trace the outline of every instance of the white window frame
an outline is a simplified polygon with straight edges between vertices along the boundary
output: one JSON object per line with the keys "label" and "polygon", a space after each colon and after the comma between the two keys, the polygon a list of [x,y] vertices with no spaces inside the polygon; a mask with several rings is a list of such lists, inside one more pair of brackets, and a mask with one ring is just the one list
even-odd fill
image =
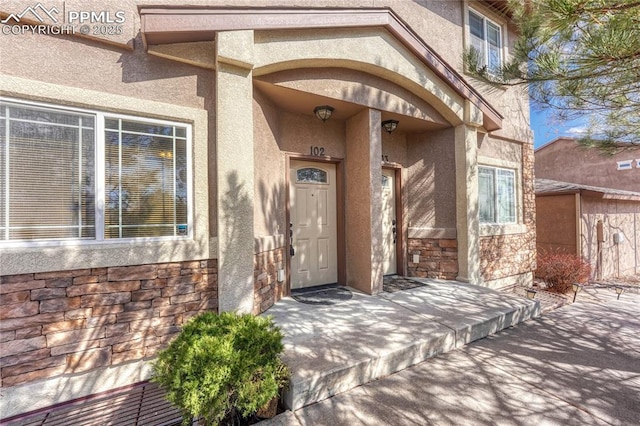
{"label": "white window frame", "polygon": [[[0,240],[0,247],[31,247],[72,245],[119,244],[137,242],[172,241],[178,241],[190,240],[194,238],[193,213],[193,157],[192,153],[193,141],[193,132],[191,123],[168,120],[162,120],[133,115],[114,113],[91,109],[84,109],[49,103],[45,103],[5,97],[0,97],[1,101],[22,105],[63,111],[87,115],[94,115],[96,137],[94,154],[95,168],[95,238],[88,239],[82,238],[49,239],[31,240]],[[108,118],[128,120],[156,125],[171,126],[177,126],[186,128],[187,196],[187,221],[188,231],[186,235],[150,237],[105,238],[105,163],[105,120]]]}
{"label": "white window frame", "polygon": [[492,69],[489,66],[489,55],[488,22],[498,28],[500,32],[499,37],[500,67],[504,66],[506,55],[507,37],[504,23],[500,23],[486,14],[473,7],[468,6],[465,10],[464,15],[465,29],[465,33],[467,41],[466,43],[467,49],[472,47],[472,38],[469,14],[472,13],[483,19],[483,27],[484,37],[483,41],[484,45],[484,56],[482,65],[486,66],[489,73],[492,73]]}
{"label": "white window frame", "polygon": [[624,160],[622,161],[618,161],[617,164],[617,170],[621,171],[622,170],[631,170],[633,167],[633,160]]}
{"label": "white window frame", "polygon": [[[518,174],[516,170],[510,168],[485,165],[478,165],[478,176],[480,173],[480,168],[493,170],[494,182],[493,180],[494,188],[494,195],[493,199],[494,209],[494,221],[484,222],[479,217],[480,225],[498,226],[505,226],[518,224],[520,215],[519,210],[518,193],[519,195],[518,184]],[[513,200],[513,208],[514,210],[513,221],[498,221],[498,217],[497,217],[499,209],[498,205],[497,188],[497,180],[496,180],[498,171],[505,171],[511,173],[513,177],[513,192],[512,196]],[[478,204],[480,202],[479,191],[478,192]],[[478,210],[479,212],[479,205]]]}

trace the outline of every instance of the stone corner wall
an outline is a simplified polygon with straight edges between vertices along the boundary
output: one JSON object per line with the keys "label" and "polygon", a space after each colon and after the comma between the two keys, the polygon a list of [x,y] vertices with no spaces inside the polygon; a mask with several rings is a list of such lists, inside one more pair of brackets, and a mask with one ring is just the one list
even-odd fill
{"label": "stone corner wall", "polygon": [[[420,238],[420,239],[408,239],[408,275],[423,278],[432,278],[450,280],[455,280],[458,274],[458,260],[457,239],[440,239]],[[412,262],[414,253],[420,255],[420,263],[415,263]]]}
{"label": "stone corner wall", "polygon": [[536,267],[536,217],[534,170],[534,154],[532,144],[525,143],[522,147],[523,164],[522,168],[523,202],[523,223],[526,227],[526,232],[517,234],[488,236],[480,238],[480,270],[483,280],[488,281],[518,275],[534,271]]}
{"label": "stone corner wall", "polygon": [[152,357],[178,333],[182,324],[200,312],[218,309],[217,288],[217,261],[213,259],[171,263],[87,269],[15,275],[0,277],[0,364],[1,386],[8,387],[47,378],[76,373]]}
{"label": "stone corner wall", "polygon": [[283,247],[272,250],[254,254],[254,295],[253,314],[258,315],[264,312],[272,306],[279,300],[289,293],[289,286],[286,280],[282,282],[277,282],[278,269],[283,269],[284,253]]}

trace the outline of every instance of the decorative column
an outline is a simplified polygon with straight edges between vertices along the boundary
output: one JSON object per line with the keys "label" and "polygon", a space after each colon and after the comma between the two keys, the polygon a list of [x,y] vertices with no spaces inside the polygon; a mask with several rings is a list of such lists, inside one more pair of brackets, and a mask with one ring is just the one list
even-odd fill
{"label": "decorative column", "polygon": [[218,265],[218,294],[220,311],[236,311],[249,314],[253,310],[254,270],[254,153],[252,104],[253,100],[252,71],[253,65],[254,31],[217,32],[216,39],[216,161],[217,197]]}
{"label": "decorative column", "polygon": [[383,278],[382,223],[381,178],[382,171],[381,164],[381,111],[368,109],[347,120],[346,133],[347,148],[345,164],[346,188],[345,207],[346,222],[345,231],[347,259],[347,284],[368,294],[376,294],[382,291]]}
{"label": "decorative column", "polygon": [[478,202],[477,127],[482,124],[482,115],[478,108],[467,100],[465,104],[465,124],[460,125],[455,128],[455,155],[456,177],[456,206],[458,250],[458,280],[476,284],[481,284],[480,269],[479,240],[479,209]]}

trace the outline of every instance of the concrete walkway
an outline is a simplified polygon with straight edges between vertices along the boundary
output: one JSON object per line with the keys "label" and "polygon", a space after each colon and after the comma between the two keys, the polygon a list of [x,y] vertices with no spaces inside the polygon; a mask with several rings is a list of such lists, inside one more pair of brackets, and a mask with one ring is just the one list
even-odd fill
{"label": "concrete walkway", "polygon": [[287,412],[262,425],[528,425],[534,424],[563,425],[640,425],[640,295],[624,293],[618,302],[614,289],[586,289],[578,297],[577,302],[515,327],[387,377],[293,412]]}
{"label": "concrete walkway", "polygon": [[286,405],[294,410],[327,398],[419,363],[432,356],[449,351],[538,315],[539,303],[525,298],[459,282],[432,280],[417,280],[425,285],[410,290],[381,294],[374,297],[353,292],[353,299],[329,306],[302,304],[290,298],[283,299],[266,312],[284,332],[285,349],[283,359],[292,371],[291,387],[285,398]]}

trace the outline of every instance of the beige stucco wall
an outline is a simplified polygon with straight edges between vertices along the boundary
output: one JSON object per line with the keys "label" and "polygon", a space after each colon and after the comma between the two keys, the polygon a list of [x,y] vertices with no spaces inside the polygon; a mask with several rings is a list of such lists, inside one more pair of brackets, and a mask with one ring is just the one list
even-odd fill
{"label": "beige stucco wall", "polygon": [[[640,146],[630,147],[612,155],[595,148],[587,148],[581,145],[574,139],[559,139],[536,150],[535,174],[537,178],[542,178],[594,186],[632,191],[640,191],[640,168],[635,160],[640,158]],[[617,161],[633,160],[633,168],[629,170],[617,170]]]}
{"label": "beige stucco wall", "polygon": [[[640,202],[609,200],[604,200],[583,196],[581,206],[581,240],[583,257],[591,263],[593,269],[592,276],[606,278],[640,273]],[[601,262],[598,261],[599,254],[598,249],[596,229],[599,220],[603,221],[604,239],[601,246]],[[615,244],[613,233],[623,233],[625,242]]]}
{"label": "beige stucco wall", "polygon": [[407,189],[409,206],[408,211],[408,238],[456,238],[456,197],[454,133],[453,129],[446,129],[414,135],[410,135],[407,141]]}
{"label": "beige stucco wall", "polygon": [[487,163],[491,163],[494,159],[502,164],[506,167],[510,164],[514,167],[522,167],[522,143],[510,140],[500,139],[486,135],[480,134],[478,138],[478,150],[479,162],[482,163],[482,159],[486,159]]}
{"label": "beige stucco wall", "polygon": [[121,95],[137,99],[161,102],[195,108],[203,108],[205,104],[214,94],[212,72],[204,69],[148,55],[139,42],[134,51],[110,46],[93,41],[84,41],[68,37],[58,37],[26,34],[17,36],[0,36],[0,49],[2,56],[0,63],[0,74],[101,92]]}
{"label": "beige stucco wall", "polygon": [[[505,44],[504,53],[508,54],[516,39],[516,34],[514,29],[503,16],[477,1],[426,1],[392,0],[373,3],[369,0],[353,0],[347,5],[341,0],[301,0],[294,3],[290,1],[254,0],[233,1],[233,6],[246,7],[285,7],[334,8],[389,7],[421,37],[440,56],[471,82],[470,76],[464,74],[461,60],[468,34],[466,27],[466,11],[470,4],[479,11],[503,26],[504,40]],[[138,37],[140,26],[140,18],[136,8],[146,5],[159,5],[155,0],[116,0],[96,6],[95,2],[84,0],[67,0],[64,5],[67,11],[75,10],[123,12],[125,17],[121,35],[101,36],[90,35],[89,39],[97,39],[114,45],[127,46],[140,45],[141,41]],[[505,90],[481,89],[484,95],[495,108],[506,118],[504,129],[499,132],[502,136],[515,139],[525,140],[530,137],[527,120],[529,115],[527,96],[515,88]],[[7,13],[19,13],[27,4],[22,0],[5,0],[0,7],[0,11]],[[229,2],[224,0],[192,0],[188,5],[201,6],[224,7],[229,6]],[[184,6],[184,2],[177,0],[166,0],[160,3],[168,6],[175,5]],[[63,0],[52,0],[46,6],[62,9]],[[64,50],[50,49],[47,56],[64,56]],[[12,43],[15,37],[4,37],[6,43]],[[99,64],[92,61],[91,67]],[[175,94],[182,96],[177,89]],[[125,65],[136,67],[130,63]],[[141,58],[144,62],[149,59]],[[383,59],[382,52],[378,52]]]}
{"label": "beige stucco wall", "polygon": [[345,163],[346,190],[345,199],[345,226],[346,254],[348,261],[346,267],[347,285],[369,294],[376,294],[382,291],[383,264],[382,243],[381,162],[381,141],[380,112],[376,110],[366,110],[347,121],[346,133],[348,141]]}
{"label": "beige stucco wall", "polygon": [[441,114],[430,104],[412,92],[390,81],[371,74],[356,70],[338,67],[339,62],[328,68],[302,68],[276,72],[258,77],[258,81],[268,83],[281,88],[291,89],[278,96],[286,96],[288,103],[305,102],[304,98],[311,94],[346,102],[350,104],[339,103],[335,105],[337,117],[345,114],[350,117],[365,107],[377,109],[434,123],[436,125],[446,126],[450,125]]}
{"label": "beige stucco wall", "polygon": [[[283,239],[278,237],[288,231],[285,225],[286,185],[286,178],[284,155],[280,150],[278,143],[282,134],[278,109],[258,90],[254,90],[254,100],[253,104],[254,116],[254,152],[255,164],[254,191],[259,201],[254,204],[254,232],[256,237],[260,239],[277,239],[276,247],[282,246]],[[257,253],[269,247],[270,242],[262,241],[258,245],[267,245],[267,247],[258,247]]]}

